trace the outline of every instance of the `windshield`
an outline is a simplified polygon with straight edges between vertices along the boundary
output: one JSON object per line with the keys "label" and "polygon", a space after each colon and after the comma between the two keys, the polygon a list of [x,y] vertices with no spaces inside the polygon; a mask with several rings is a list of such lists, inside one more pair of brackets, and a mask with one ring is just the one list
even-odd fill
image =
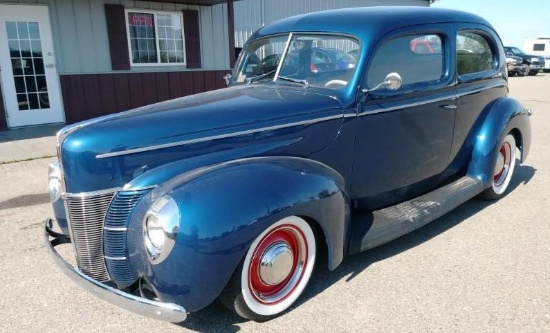
{"label": "windshield", "polygon": [[359,43],[351,37],[332,35],[300,34],[282,35],[259,39],[249,42],[243,50],[236,65],[233,75],[235,84],[247,84],[263,81],[281,81],[308,86],[326,87],[332,89],[341,89],[347,86],[354,74],[357,62],[356,58],[352,55],[360,49]]}
{"label": "windshield", "polygon": [[525,53],[523,52],[518,48],[514,47],[513,47],[512,46],[509,50],[515,55],[522,55]]}

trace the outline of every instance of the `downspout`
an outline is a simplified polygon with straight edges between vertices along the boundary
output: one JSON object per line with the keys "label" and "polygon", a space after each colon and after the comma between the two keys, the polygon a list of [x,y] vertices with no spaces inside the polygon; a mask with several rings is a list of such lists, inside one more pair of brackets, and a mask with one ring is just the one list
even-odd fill
{"label": "downspout", "polygon": [[235,39],[234,16],[234,0],[226,0],[227,6],[228,31],[228,36],[229,58],[229,68],[232,69],[236,61],[235,56]]}

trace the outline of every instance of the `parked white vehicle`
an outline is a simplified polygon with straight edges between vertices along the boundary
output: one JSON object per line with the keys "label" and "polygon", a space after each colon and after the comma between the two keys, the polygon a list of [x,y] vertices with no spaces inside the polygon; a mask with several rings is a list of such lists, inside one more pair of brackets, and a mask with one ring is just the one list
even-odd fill
{"label": "parked white vehicle", "polygon": [[549,73],[550,69],[550,37],[538,37],[538,38],[526,40],[524,46],[524,51],[528,53],[537,55],[545,57],[545,64],[544,71]]}

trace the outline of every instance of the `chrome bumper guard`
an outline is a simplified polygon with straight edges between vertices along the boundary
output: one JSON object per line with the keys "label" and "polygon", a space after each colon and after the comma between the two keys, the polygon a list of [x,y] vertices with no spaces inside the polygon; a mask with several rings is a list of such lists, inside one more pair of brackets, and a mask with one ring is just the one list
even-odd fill
{"label": "chrome bumper guard", "polygon": [[45,224],[45,241],[47,245],[48,252],[63,272],[79,285],[89,292],[106,301],[132,312],[155,319],[175,323],[184,321],[187,317],[187,311],[181,306],[176,304],[159,302],[127,293],[97,281],[84,274],[62,258],[55,249],[55,246],[71,242],[70,237],[56,232],[52,230],[53,224],[52,219],[46,219]]}

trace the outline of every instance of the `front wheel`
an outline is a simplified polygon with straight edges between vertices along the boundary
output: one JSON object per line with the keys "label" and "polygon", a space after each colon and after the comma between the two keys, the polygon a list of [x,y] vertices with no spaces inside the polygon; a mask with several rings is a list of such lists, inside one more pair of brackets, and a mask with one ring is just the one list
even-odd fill
{"label": "front wheel", "polygon": [[516,161],[516,142],[514,136],[509,133],[506,136],[500,146],[495,164],[493,177],[491,186],[481,193],[480,197],[484,199],[495,200],[503,196],[511,180],[513,174]]}
{"label": "front wheel", "polygon": [[220,296],[220,301],[232,311],[245,318],[257,321],[266,321],[279,315],[291,306],[302,293],[311,277],[316,257],[316,241],[313,229],[308,222],[297,216],[290,216],[277,222],[261,233],[252,243],[243,261],[236,270],[228,284]]}
{"label": "front wheel", "polygon": [[529,67],[529,65],[523,64],[522,68],[518,71],[518,75],[523,77],[524,76],[528,75],[530,70]]}

